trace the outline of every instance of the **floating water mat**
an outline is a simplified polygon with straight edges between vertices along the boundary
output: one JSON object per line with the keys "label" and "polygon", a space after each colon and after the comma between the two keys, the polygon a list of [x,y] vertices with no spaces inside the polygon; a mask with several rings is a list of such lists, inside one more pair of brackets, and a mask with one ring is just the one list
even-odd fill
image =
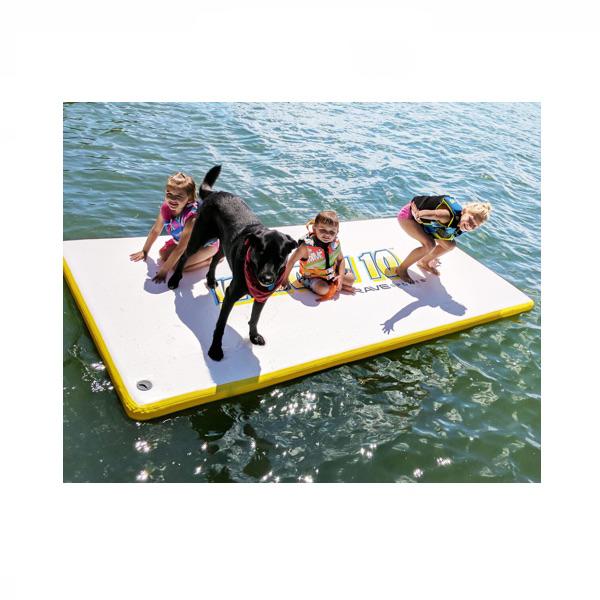
{"label": "floating water mat", "polygon": [[[291,273],[292,289],[275,293],[266,303],[257,328],[266,340],[264,347],[251,344],[248,327],[252,298],[242,298],[231,311],[223,339],[224,360],[215,363],[207,355],[224,292],[232,278],[226,260],[217,266],[217,289],[207,289],[204,269],[185,273],[177,290],[151,282],[157,268],[158,250],[167,238],[158,239],[145,262],[130,262],[129,255],[142,249],[145,237],[64,241],[64,275],[106,366],[127,414],[134,419],[148,419],[276,384],[314,372],[462,330],[531,309],[534,301],[459,248],[443,256],[440,277],[423,273],[414,265],[409,271],[416,283],[406,284],[390,273],[417,243],[403,233],[394,218],[341,223],[339,236],[348,269],[355,273],[357,293],[322,303],[296,281],[296,269]],[[307,234],[303,225],[278,228],[297,239]]]}

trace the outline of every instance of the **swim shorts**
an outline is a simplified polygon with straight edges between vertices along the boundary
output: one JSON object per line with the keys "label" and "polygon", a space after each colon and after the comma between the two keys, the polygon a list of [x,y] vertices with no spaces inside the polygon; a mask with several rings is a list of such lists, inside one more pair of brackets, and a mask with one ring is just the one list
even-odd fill
{"label": "swim shorts", "polygon": [[413,219],[413,218],[411,210],[411,203],[409,202],[401,208],[397,216],[398,221],[399,220],[409,220]]}
{"label": "swim shorts", "polygon": [[171,248],[177,245],[177,241],[176,243],[175,240],[171,238],[171,239],[168,240],[160,250],[161,255],[162,254],[169,250]]}
{"label": "swim shorts", "polygon": [[[297,277],[298,280],[304,287],[309,289],[315,293],[317,293],[314,288],[316,282],[320,280],[322,281],[326,281],[325,279],[318,277],[310,277],[302,276],[298,272]],[[331,285],[336,283],[332,281],[326,282]],[[346,269],[344,273],[349,273],[348,269]]]}
{"label": "swim shorts", "polygon": [[[160,253],[165,253],[168,249],[177,245],[177,242],[172,238],[168,240],[160,250]],[[205,247],[213,247],[218,250],[219,246],[219,240],[220,239],[216,238],[209,241],[202,246]]]}
{"label": "swim shorts", "polygon": [[304,277],[298,276],[298,281],[300,281],[304,287],[309,289],[315,293],[317,293],[314,288],[314,285],[315,287],[317,281],[322,280],[322,278],[316,277]]}

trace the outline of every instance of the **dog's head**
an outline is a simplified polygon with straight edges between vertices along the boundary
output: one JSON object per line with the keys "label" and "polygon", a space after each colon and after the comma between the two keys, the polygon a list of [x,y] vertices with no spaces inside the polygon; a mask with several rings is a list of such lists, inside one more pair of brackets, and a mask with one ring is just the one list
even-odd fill
{"label": "dog's head", "polygon": [[275,230],[263,229],[265,230],[250,234],[247,238],[252,249],[250,253],[250,261],[255,275],[259,283],[264,287],[269,287],[274,284],[285,267],[289,253],[297,247],[297,242],[288,235]]}

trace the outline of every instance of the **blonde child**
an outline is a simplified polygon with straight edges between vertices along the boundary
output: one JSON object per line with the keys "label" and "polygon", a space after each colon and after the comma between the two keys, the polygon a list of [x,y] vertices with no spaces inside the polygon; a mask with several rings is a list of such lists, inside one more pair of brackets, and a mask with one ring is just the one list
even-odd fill
{"label": "blonde child", "polygon": [[336,212],[327,210],[319,213],[315,218],[307,223],[308,234],[299,242],[299,246],[289,259],[284,274],[283,281],[287,281],[294,265],[299,259],[300,263],[299,280],[309,289],[319,296],[318,301],[331,299],[342,290],[354,293],[353,283],[355,279],[354,275],[346,270],[340,243],[337,237],[339,229],[339,222]]}
{"label": "blonde child", "polygon": [[471,202],[464,205],[459,204],[452,196],[417,196],[409,203],[402,207],[397,216],[400,225],[404,231],[421,243],[420,247],[413,249],[396,270],[396,274],[404,281],[408,283],[414,283],[408,272],[408,268],[415,263],[424,271],[437,275],[440,274],[437,268],[440,264],[439,257],[453,249],[456,245],[455,238],[465,232],[472,231],[476,229],[486,222],[491,212],[491,204],[483,202]]}
{"label": "blonde child", "polygon": [[[166,225],[166,232],[172,236],[160,250],[159,254],[162,264],[159,270],[153,278],[154,283],[164,282],[170,270],[176,265],[186,248],[195,222],[198,206],[196,199],[196,185],[193,178],[179,171],[167,179],[165,198],[154,224],[141,251],[129,255],[132,261],[146,260],[148,252]],[[218,251],[219,241],[213,241],[202,248],[188,259],[185,265],[184,272],[207,265],[214,254]]]}

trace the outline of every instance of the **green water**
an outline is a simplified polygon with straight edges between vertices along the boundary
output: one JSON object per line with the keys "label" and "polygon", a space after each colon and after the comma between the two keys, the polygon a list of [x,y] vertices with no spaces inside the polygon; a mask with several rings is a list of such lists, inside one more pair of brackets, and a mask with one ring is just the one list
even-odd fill
{"label": "green water", "polygon": [[342,219],[390,217],[413,195],[449,193],[460,199],[476,197],[493,203],[491,222],[479,231],[461,236],[459,246],[530,296],[537,303],[531,312],[432,341],[318,373],[277,386],[148,422],[134,422],[127,417],[66,284],[64,288],[64,481],[147,482],[260,482],[523,482],[540,480],[540,107],[534,103],[402,104],[65,104],[64,109],[64,239],[145,236],[155,219],[167,175],[182,169],[199,180],[211,165],[224,164],[219,187],[243,196],[267,226],[300,224],[325,207],[336,210]]}

